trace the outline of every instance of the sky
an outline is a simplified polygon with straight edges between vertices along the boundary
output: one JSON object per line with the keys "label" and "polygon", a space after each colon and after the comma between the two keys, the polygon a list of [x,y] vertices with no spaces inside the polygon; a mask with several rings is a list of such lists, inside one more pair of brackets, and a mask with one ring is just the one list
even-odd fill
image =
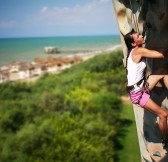
{"label": "sky", "polygon": [[25,37],[31,37],[54,36],[67,36],[90,35],[119,35],[118,27],[112,3],[112,0],[0,0],[0,38]]}

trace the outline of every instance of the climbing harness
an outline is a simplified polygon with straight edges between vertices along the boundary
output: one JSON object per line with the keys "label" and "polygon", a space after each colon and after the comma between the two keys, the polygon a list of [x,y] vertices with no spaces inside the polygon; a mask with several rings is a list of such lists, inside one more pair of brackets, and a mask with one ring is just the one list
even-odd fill
{"label": "climbing harness", "polygon": [[131,86],[127,86],[127,90],[129,93],[131,101],[133,104],[137,104],[141,106],[140,104],[142,97],[144,93],[149,94],[148,85],[146,81],[145,82],[144,78],[137,83]]}
{"label": "climbing harness", "polygon": [[130,92],[134,90],[134,89],[138,87],[141,88],[140,86],[141,84],[144,80],[144,78],[142,79],[135,84],[130,86],[127,86],[128,93],[129,92]]}

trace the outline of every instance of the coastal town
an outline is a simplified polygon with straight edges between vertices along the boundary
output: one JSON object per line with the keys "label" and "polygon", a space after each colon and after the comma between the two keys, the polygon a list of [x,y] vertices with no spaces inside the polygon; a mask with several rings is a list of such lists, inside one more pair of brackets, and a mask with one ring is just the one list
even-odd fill
{"label": "coastal town", "polygon": [[81,56],[77,56],[75,55],[70,57],[66,56],[55,57],[50,55],[48,57],[44,58],[36,57],[32,62],[24,61],[13,61],[8,64],[8,65],[1,67],[0,68],[0,83],[7,82],[13,82],[19,80],[33,81],[45,73],[58,73],[62,70],[67,69],[65,68],[69,68],[74,64],[83,61],[83,59]]}
{"label": "coastal town", "polygon": [[69,68],[73,65],[80,62],[87,60],[93,57],[98,54],[103,54],[117,50],[121,50],[121,44],[118,44],[111,48],[107,49],[103,51],[97,51],[84,53],[80,54],[80,53],[72,55],[65,55],[61,56],[47,55],[49,56],[43,58],[39,57],[33,58],[35,59],[31,62],[27,61],[13,61],[8,64],[8,65],[0,67],[0,83],[8,82],[12,82],[20,80],[21,81],[33,81],[40,77],[41,76],[46,73],[52,73],[56,74],[61,72],[63,70]]}

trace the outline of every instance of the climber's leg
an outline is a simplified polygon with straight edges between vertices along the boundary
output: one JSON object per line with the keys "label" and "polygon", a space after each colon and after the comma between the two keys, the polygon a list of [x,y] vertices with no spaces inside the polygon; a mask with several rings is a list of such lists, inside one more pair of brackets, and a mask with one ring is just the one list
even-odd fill
{"label": "climber's leg", "polygon": [[162,134],[163,139],[168,139],[168,134],[167,121],[168,113],[164,110],[151,99],[149,97],[149,99],[145,105],[144,108],[149,111],[157,115],[158,116],[160,120],[159,119],[159,123],[158,125]]}
{"label": "climber's leg", "polygon": [[[150,75],[147,80],[149,86],[148,87],[149,91],[153,89],[154,87],[159,81],[160,80],[165,76],[163,75]],[[167,77],[167,79],[168,79],[168,78]]]}
{"label": "climber's leg", "polygon": [[168,75],[164,75],[163,80],[164,84],[168,90]]}

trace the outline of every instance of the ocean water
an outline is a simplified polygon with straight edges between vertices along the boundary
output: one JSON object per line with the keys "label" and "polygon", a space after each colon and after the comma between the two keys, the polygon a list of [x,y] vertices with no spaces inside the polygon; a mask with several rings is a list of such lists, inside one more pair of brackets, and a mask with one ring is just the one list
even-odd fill
{"label": "ocean water", "polygon": [[37,57],[47,57],[47,55],[49,55],[44,52],[44,48],[48,46],[52,46],[57,47],[59,52],[55,54],[51,54],[55,56],[65,55],[69,55],[82,53],[84,54],[88,52],[95,51],[103,50],[114,47],[115,45],[120,44],[121,44],[119,35],[107,35],[105,36],[77,36],[57,37],[48,37],[28,38],[1,38],[0,41],[0,66],[4,66],[9,64],[12,61],[17,61],[15,60],[24,61],[32,61]]}

